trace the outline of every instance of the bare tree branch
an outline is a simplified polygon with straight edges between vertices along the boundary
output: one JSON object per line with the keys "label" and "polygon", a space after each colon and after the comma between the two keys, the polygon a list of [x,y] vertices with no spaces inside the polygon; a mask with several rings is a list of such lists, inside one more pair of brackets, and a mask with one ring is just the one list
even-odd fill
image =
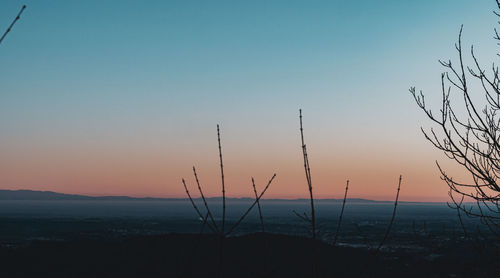
{"label": "bare tree branch", "polygon": [[4,33],[0,38],[0,44],[1,44],[7,35],[11,30],[15,24],[20,18],[22,14],[26,8],[26,5],[23,5],[21,9],[15,18],[9,26]]}
{"label": "bare tree branch", "polygon": [[304,139],[303,127],[302,118],[302,111],[300,108],[299,110],[300,132],[302,148],[303,153],[304,167],[310,198],[311,212],[311,218],[310,218],[312,238],[312,257],[313,255],[312,262],[313,260],[312,269],[312,277],[318,277],[317,262],[316,237],[316,225],[315,212],[313,192],[312,184],[310,167],[308,158],[307,149]]}
{"label": "bare tree branch", "polygon": [[310,196],[311,214],[311,221],[312,237],[314,241],[316,238],[316,229],[315,214],[314,201],[312,185],[310,168],[308,158],[307,149],[305,144],[304,137],[302,119],[302,111],[303,110],[299,109],[300,129],[300,131],[302,147],[304,163],[304,166],[306,178],[307,183]]}
{"label": "bare tree branch", "polygon": [[251,181],[252,179],[252,184],[255,196],[255,199],[257,202],[258,209],[261,226],[261,231],[264,232],[265,232],[264,222],[263,219],[260,203],[257,192],[254,179],[252,176]]}
{"label": "bare tree branch", "polygon": [[346,185],[344,197],[341,210],[338,221],[337,228],[335,236],[333,243],[334,247],[336,245],[340,231],[341,224],[344,211],[346,201],[347,197],[348,190],[349,184],[349,180],[347,180]]}
{"label": "bare tree branch", "polygon": [[[194,209],[200,218],[201,219],[203,219],[203,216],[198,208],[196,204],[191,196],[185,181],[186,180],[182,179],[182,182],[184,186],[186,193]],[[216,231],[217,230],[208,223],[209,228],[215,233]]]}
{"label": "bare tree branch", "polygon": [[248,214],[259,201],[267,190],[273,181],[276,176],[276,174],[273,174],[273,175],[269,181],[268,182],[264,189],[258,196],[252,204],[247,210],[232,227],[226,232],[226,236],[231,234],[239,225],[246,217]]}
{"label": "bare tree branch", "polygon": [[201,187],[200,184],[196,170],[196,169],[193,165],[193,172],[197,185],[199,191],[202,199],[204,203],[207,213],[207,214],[211,221],[213,226],[218,233],[218,228],[216,223],[210,210]]}
{"label": "bare tree branch", "polygon": [[393,211],[392,216],[387,229],[382,240],[376,250],[375,253],[378,253],[384,244],[386,240],[389,235],[393,225],[395,219],[397,208],[400,190],[400,188],[402,180],[402,176],[400,174],[399,180],[396,197],[395,200],[394,207]]}

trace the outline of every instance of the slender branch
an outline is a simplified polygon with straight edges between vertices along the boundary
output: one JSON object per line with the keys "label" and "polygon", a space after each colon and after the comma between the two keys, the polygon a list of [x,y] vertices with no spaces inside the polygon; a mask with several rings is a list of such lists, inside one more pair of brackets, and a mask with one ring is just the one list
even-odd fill
{"label": "slender branch", "polygon": [[276,176],[276,174],[274,174],[268,182],[266,186],[249,208],[247,210],[239,219],[228,231],[225,235],[227,236],[231,234],[239,225],[245,218],[248,214],[258,202],[262,197],[269,187]]}
{"label": "slender branch", "polygon": [[[204,218],[194,201],[190,194],[190,193],[184,179],[182,179],[182,182],[184,186],[186,193],[194,209],[200,218],[202,219]],[[216,233],[216,230],[208,223],[209,228],[215,233]]]}
{"label": "slender branch", "polygon": [[0,44],[2,43],[4,39],[11,30],[17,21],[19,20],[21,15],[26,8],[26,5],[23,5],[21,9],[15,18],[4,33],[0,38]]}
{"label": "slender branch", "polygon": [[346,185],[344,197],[342,206],[338,221],[337,228],[335,236],[333,243],[334,247],[336,245],[337,241],[340,231],[341,224],[343,215],[348,192],[349,180],[347,180]]}
{"label": "slender branch", "polygon": [[218,228],[217,225],[209,208],[208,204],[206,200],[200,184],[196,170],[196,169],[193,165],[193,172],[197,185],[199,191],[205,207],[207,211],[208,216],[210,219],[214,227],[218,232]]}
{"label": "slender branch", "polygon": [[225,226],[226,206],[225,185],[224,175],[223,162],[222,156],[221,139],[219,125],[217,125],[218,146],[219,150],[220,166],[221,175],[222,193],[222,203],[223,207],[222,212],[222,218],[221,235],[223,235],[225,230]]}
{"label": "slender branch", "polygon": [[312,237],[314,241],[316,238],[316,229],[315,214],[314,201],[312,185],[311,176],[308,158],[306,145],[305,144],[303,130],[302,115],[302,111],[300,108],[299,111],[300,129],[302,148],[303,152],[304,166],[307,183],[310,196],[311,214],[311,219]]}
{"label": "slender branch", "polygon": [[397,208],[400,190],[400,188],[402,180],[402,176],[400,174],[399,180],[396,197],[394,205],[394,207],[391,219],[388,227],[386,231],[382,240],[376,250],[375,253],[378,253],[382,247],[386,240],[390,232],[395,219]]}
{"label": "slender branch", "polygon": [[260,203],[257,192],[253,176],[251,179],[252,180],[252,184],[255,196],[255,199],[257,203],[259,215],[261,226],[261,230],[264,234],[265,230],[264,223],[261,208]]}
{"label": "slender branch", "polygon": [[466,229],[461,216],[460,208],[463,202],[464,198],[463,194],[462,196],[459,205],[456,207],[457,213],[458,218],[461,226],[463,230],[464,234],[465,237],[468,238],[468,234],[467,229]]}
{"label": "slender branch", "polygon": [[307,150],[304,138],[303,130],[302,115],[302,111],[300,108],[299,111],[300,131],[302,148],[303,153],[304,167],[308,188],[310,197],[311,213],[311,222],[312,242],[311,240],[312,248],[312,277],[317,277],[318,275],[317,257],[316,236],[316,225],[315,212],[313,192],[312,184],[310,167],[308,157]]}
{"label": "slender branch", "polygon": [[224,249],[225,233],[225,229],[226,207],[225,184],[222,154],[222,152],[220,134],[220,129],[218,124],[217,126],[217,130],[218,144],[220,164],[221,177],[222,193],[222,222],[220,232],[220,246],[218,274],[218,278],[222,276],[223,262]]}

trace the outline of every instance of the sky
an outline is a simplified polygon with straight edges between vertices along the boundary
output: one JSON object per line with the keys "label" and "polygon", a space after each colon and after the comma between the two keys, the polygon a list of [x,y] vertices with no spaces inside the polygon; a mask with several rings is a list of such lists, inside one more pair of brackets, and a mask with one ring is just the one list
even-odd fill
{"label": "sky", "polygon": [[306,144],[308,148],[315,196],[319,198],[342,198],[346,180],[350,180],[350,197],[390,200],[394,198],[399,174],[403,175],[401,201],[447,201],[447,186],[441,181],[435,163],[436,159],[458,177],[466,176],[464,172],[426,142],[419,129],[433,126],[415,104],[407,89],[412,85],[424,91],[435,108],[439,106],[441,68],[437,59],[456,59],[454,48],[460,26],[464,25],[464,46],[474,45],[486,67],[496,60],[497,44],[492,38],[497,22],[494,0],[289,1],[96,1],[53,0],[41,1],[2,0],[0,4],[0,30],[5,30],[24,3],[28,8],[0,46],[0,188],[46,190],[76,194],[169,197],[185,197],[181,177],[195,191],[192,166],[196,166],[207,196],[220,196],[216,124],[221,124],[227,194],[231,197],[252,196],[251,177],[255,177],[259,190],[275,172],[278,177],[266,194],[266,198],[302,198],[308,196],[301,151],[298,115],[299,108],[303,109]]}

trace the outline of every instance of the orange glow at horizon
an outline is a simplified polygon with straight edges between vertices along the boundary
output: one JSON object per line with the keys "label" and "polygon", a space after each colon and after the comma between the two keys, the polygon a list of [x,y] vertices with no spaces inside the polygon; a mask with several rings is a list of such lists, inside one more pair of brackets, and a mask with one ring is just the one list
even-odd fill
{"label": "orange glow at horizon", "polygon": [[[22,189],[45,190],[71,194],[81,194],[94,196],[117,195],[124,195],[136,197],[185,197],[184,189],[181,183],[181,178],[185,178],[193,196],[198,196],[192,172],[192,161],[196,161],[196,166],[205,194],[211,197],[220,195],[220,181],[217,149],[212,146],[212,150],[202,153],[160,152],[146,149],[136,150],[116,148],[75,151],[69,150],[51,154],[30,152],[30,157],[16,156],[7,163],[2,159],[0,174],[0,188],[5,189]],[[349,198],[362,198],[378,200],[394,200],[399,174],[403,174],[400,201],[448,201],[447,187],[439,178],[438,170],[432,161],[402,153],[403,149],[396,148],[393,152],[371,150],[368,154],[363,150],[347,152],[327,151],[320,153],[313,146],[310,151],[310,159],[314,194],[316,198],[343,198],[346,179],[350,180]],[[286,145],[280,149],[278,145],[274,148],[258,149],[257,145],[251,146],[244,152],[234,143],[223,149],[227,191],[228,197],[252,197],[250,178],[254,176],[259,190],[263,188],[273,173],[277,173],[277,177],[263,198],[307,198],[308,194],[300,150],[300,146]],[[459,168],[450,164],[451,169],[458,172]],[[297,150],[284,152],[288,148]]]}

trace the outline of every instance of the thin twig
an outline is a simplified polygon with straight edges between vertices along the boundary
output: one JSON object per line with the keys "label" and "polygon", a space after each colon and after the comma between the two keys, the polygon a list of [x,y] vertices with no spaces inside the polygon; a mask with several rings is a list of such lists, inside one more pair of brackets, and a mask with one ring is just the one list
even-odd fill
{"label": "thin twig", "polygon": [[344,197],[342,207],[339,218],[337,226],[337,228],[335,236],[333,243],[334,247],[336,245],[337,241],[340,231],[341,224],[344,211],[346,201],[347,197],[349,182],[349,180],[347,180],[346,185]]}
{"label": "thin twig", "polygon": [[261,209],[260,202],[258,199],[258,196],[254,180],[253,176],[251,179],[252,180],[252,184],[255,196],[255,199],[257,203],[260,220],[261,226],[261,230],[264,234],[265,230],[264,223]]}
{"label": "thin twig", "polygon": [[[203,216],[198,208],[190,194],[190,193],[184,179],[182,179],[182,182],[184,186],[186,193],[193,207],[200,218],[203,219]],[[209,228],[215,233],[216,233],[216,230],[208,223]]]}
{"label": "thin twig", "polygon": [[200,184],[196,170],[196,169],[193,165],[193,171],[194,175],[197,185],[198,188],[205,207],[207,211],[207,213],[215,229],[218,231],[218,229],[217,225],[209,208],[208,204],[206,200]]}
{"label": "thin twig", "polygon": [[222,212],[222,222],[221,233],[223,236],[225,229],[225,225],[226,205],[225,186],[224,171],[223,166],[222,151],[221,144],[220,129],[218,124],[217,126],[218,146],[219,151],[220,167],[221,174],[222,194],[222,203],[223,207]]}
{"label": "thin twig", "polygon": [[227,236],[231,234],[245,218],[252,209],[262,197],[269,187],[276,176],[276,174],[274,174],[268,182],[266,186],[256,199],[243,215],[240,218],[228,231],[225,235]]}
{"label": "thin twig", "polygon": [[217,125],[218,147],[219,151],[220,167],[221,174],[222,194],[222,221],[220,233],[220,247],[219,262],[218,277],[222,277],[223,256],[225,233],[225,226],[226,206],[225,185],[223,165],[222,152],[220,134],[220,129],[218,123]]}
{"label": "thin twig", "polygon": [[393,223],[395,219],[397,208],[400,190],[400,188],[402,180],[402,175],[400,175],[399,180],[397,192],[392,215],[391,220],[383,238],[375,252],[376,255],[380,250],[385,242],[391,230]]}
{"label": "thin twig", "polygon": [[460,207],[462,205],[464,198],[463,194],[461,197],[460,205],[456,207],[457,213],[457,214],[459,221],[464,233],[465,238],[469,238],[468,233],[466,229],[461,216]]}
{"label": "thin twig", "polygon": [[311,216],[312,250],[312,277],[318,277],[317,266],[317,261],[316,238],[316,228],[315,213],[313,191],[312,184],[310,167],[308,158],[306,145],[304,139],[302,117],[302,111],[300,108],[299,111],[300,131],[303,156],[305,173],[308,186],[309,194],[310,194]]}
{"label": "thin twig", "polygon": [[312,185],[311,176],[308,158],[306,145],[305,144],[303,132],[302,115],[302,111],[303,110],[299,109],[300,129],[302,148],[303,152],[304,166],[307,183],[310,196],[311,212],[311,219],[312,237],[314,241],[316,238],[316,227],[315,216],[314,201]]}
{"label": "thin twig", "polygon": [[0,39],[0,44],[1,44],[6,36],[11,30],[12,28],[15,24],[20,18],[21,14],[22,14],[26,7],[26,5],[23,5],[21,9],[18,14],[9,26]]}
{"label": "thin twig", "polygon": [[[227,231],[225,230],[226,214],[226,205],[225,184],[221,141],[220,128],[217,124],[217,134],[219,155],[222,187],[222,219],[220,229],[218,227],[213,217],[205,197],[197,175],[196,169],[193,165],[193,173],[202,199],[206,209],[205,223],[216,233],[219,235],[219,252],[218,273],[218,277],[222,277],[222,273],[224,268],[224,245],[226,237],[232,233],[245,218],[255,205],[257,204],[259,208],[259,212],[262,229],[264,233],[264,224],[260,204],[260,200],[269,187],[276,176],[276,174],[273,175],[261,193],[258,196],[253,176],[252,179],[252,183],[255,195],[255,201],[234,225]],[[193,207],[199,216],[203,218],[201,213],[196,204],[191,196],[185,181],[184,179],[181,179],[189,199]],[[209,217],[214,226],[213,228],[208,221]]]}

